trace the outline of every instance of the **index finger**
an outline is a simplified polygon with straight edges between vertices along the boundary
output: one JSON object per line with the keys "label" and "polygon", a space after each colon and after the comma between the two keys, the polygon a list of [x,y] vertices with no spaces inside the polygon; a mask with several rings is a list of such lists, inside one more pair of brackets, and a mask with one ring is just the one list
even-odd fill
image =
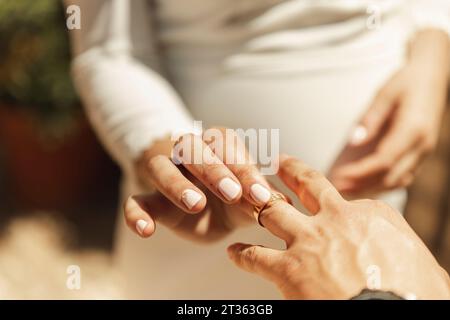
{"label": "index finger", "polygon": [[270,198],[270,186],[266,180],[259,171],[254,161],[248,151],[244,142],[234,130],[227,128],[212,128],[204,132],[203,137],[204,141],[208,144],[215,154],[231,171],[240,181],[243,191],[243,196],[251,203],[257,205],[265,204]]}
{"label": "index finger", "polygon": [[306,231],[310,226],[310,218],[283,200],[277,200],[273,201],[269,201],[262,211],[260,213],[258,219],[261,225],[262,225],[270,232],[277,237],[283,239],[289,246],[299,234]]}

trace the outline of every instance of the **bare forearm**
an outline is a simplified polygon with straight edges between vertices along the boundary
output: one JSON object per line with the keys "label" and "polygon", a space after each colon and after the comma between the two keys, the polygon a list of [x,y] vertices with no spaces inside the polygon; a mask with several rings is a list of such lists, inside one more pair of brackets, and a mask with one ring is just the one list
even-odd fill
{"label": "bare forearm", "polygon": [[417,33],[411,43],[409,53],[408,62],[413,64],[420,68],[423,76],[434,80],[435,85],[446,86],[448,85],[450,69],[450,41],[447,33],[437,29],[427,29]]}

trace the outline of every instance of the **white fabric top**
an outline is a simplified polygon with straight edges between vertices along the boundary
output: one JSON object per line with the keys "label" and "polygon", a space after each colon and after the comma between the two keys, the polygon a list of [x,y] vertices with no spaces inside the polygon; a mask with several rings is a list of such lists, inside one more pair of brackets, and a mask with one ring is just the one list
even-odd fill
{"label": "white fabric top", "polygon": [[[75,84],[84,102],[89,116],[102,140],[131,179],[133,175],[132,161],[156,139],[176,131],[192,131],[192,120],[182,100],[163,74],[162,69],[205,67],[197,61],[219,62],[230,69],[237,65],[251,65],[255,60],[265,59],[267,52],[272,54],[306,50],[313,47],[327,49],[343,44],[372,30],[379,20],[383,26],[384,19],[404,19],[404,23],[410,23],[416,28],[435,27],[450,31],[450,0],[211,0],[160,0],[156,1],[134,0],[66,0],[66,4],[78,4],[81,9],[81,30],[71,30],[74,51],[73,70]],[[334,59],[329,66],[338,63],[340,59]]]}

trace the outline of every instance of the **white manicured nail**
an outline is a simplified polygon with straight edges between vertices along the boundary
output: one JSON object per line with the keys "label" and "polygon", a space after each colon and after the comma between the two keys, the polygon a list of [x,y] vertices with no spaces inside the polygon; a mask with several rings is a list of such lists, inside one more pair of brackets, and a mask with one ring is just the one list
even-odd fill
{"label": "white manicured nail", "polygon": [[220,191],[224,196],[226,199],[230,201],[236,198],[239,194],[241,189],[239,185],[231,179],[227,177],[228,178],[223,178],[220,182],[218,187]]}
{"label": "white manicured nail", "polygon": [[359,125],[354,130],[351,137],[350,143],[353,145],[358,145],[366,139],[368,135],[367,129],[363,126]]}
{"label": "white manicured nail", "polygon": [[187,189],[183,192],[182,197],[182,201],[188,209],[191,209],[201,200],[202,196],[197,192],[191,189]]}
{"label": "white manicured nail", "polygon": [[264,204],[268,202],[271,196],[271,194],[269,190],[260,184],[253,184],[250,189],[251,193],[251,195],[254,199],[256,201],[259,203]]}
{"label": "white manicured nail", "polygon": [[149,223],[144,220],[138,220],[136,223],[136,228],[139,233],[139,234],[143,235],[143,233],[148,224]]}

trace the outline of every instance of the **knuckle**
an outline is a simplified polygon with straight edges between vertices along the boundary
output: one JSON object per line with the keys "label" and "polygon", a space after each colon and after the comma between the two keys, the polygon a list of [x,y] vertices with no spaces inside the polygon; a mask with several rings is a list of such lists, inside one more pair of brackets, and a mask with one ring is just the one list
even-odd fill
{"label": "knuckle", "polygon": [[299,164],[299,161],[296,159],[292,157],[287,158],[289,159],[284,160],[283,165],[284,163],[284,167],[288,170],[294,171],[298,168]]}
{"label": "knuckle", "polygon": [[260,213],[262,214],[269,219],[273,219],[273,217],[275,217],[277,212],[281,212],[286,211],[287,207],[287,203],[284,201],[270,201],[266,204],[265,209]]}
{"label": "knuckle", "polygon": [[302,185],[308,184],[322,177],[322,174],[316,170],[312,169],[308,169],[304,171],[296,175],[295,174],[295,179],[297,183],[297,184]]}
{"label": "knuckle", "polygon": [[327,210],[329,210],[335,213],[338,213],[342,211],[347,203],[347,201],[340,196],[335,190],[334,187],[330,186],[326,188],[321,192],[320,197],[320,202],[326,205]]}
{"label": "knuckle", "polygon": [[210,180],[216,177],[222,177],[224,174],[224,165],[221,163],[209,163],[203,165],[199,167],[200,175],[204,180]]}
{"label": "knuckle", "polygon": [[248,248],[243,251],[241,256],[243,263],[244,263],[248,266],[251,267],[255,265],[257,254],[256,249],[257,248],[253,246]]}
{"label": "knuckle", "polygon": [[331,186],[329,186],[320,190],[318,196],[319,203],[330,204],[337,202],[336,199],[336,197]]}
{"label": "knuckle", "polygon": [[148,161],[148,166],[149,171],[153,173],[158,171],[159,167],[159,166],[167,157],[163,155],[158,155],[151,157]]}
{"label": "knuckle", "polygon": [[184,178],[177,174],[171,174],[166,177],[165,182],[166,183],[165,186],[167,190],[175,190],[177,186],[180,186],[183,182],[184,184]]}
{"label": "knuckle", "polygon": [[242,181],[243,180],[250,179],[256,172],[253,168],[252,166],[246,165],[238,165],[234,167],[234,172],[238,179]]}
{"label": "knuckle", "polygon": [[318,179],[322,177],[322,175],[319,171],[311,169],[309,169],[304,172],[304,176],[306,180],[314,180]]}
{"label": "knuckle", "polygon": [[390,208],[384,201],[380,200],[376,199],[378,200],[371,200],[372,204],[372,206],[378,209],[383,209]]}

